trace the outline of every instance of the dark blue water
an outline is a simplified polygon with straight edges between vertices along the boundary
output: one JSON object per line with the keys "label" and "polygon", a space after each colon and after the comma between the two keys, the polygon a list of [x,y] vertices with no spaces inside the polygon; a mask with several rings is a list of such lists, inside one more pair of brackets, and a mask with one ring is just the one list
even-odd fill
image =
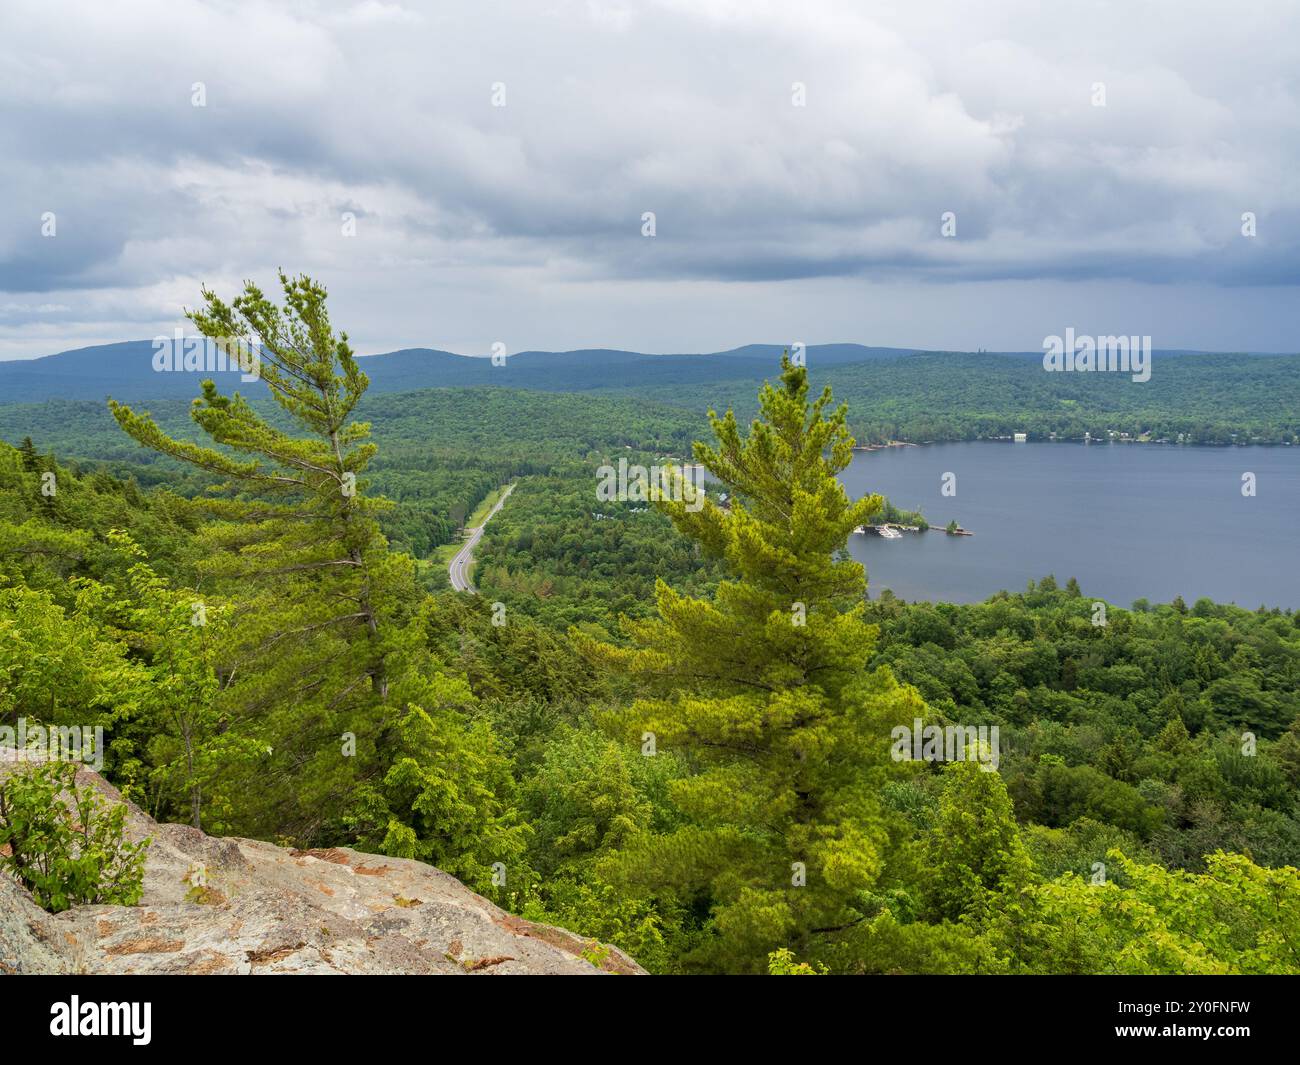
{"label": "dark blue water", "polygon": [[[850,537],[850,553],[866,565],[872,597],[886,587],[907,600],[977,602],[1000,590],[1022,591],[1028,581],[1052,573],[1060,584],[1076,576],[1084,593],[1125,607],[1138,597],[1165,603],[1180,594],[1189,605],[1200,596],[1248,607],[1300,607],[1300,448],[1201,448],[1148,445],[1018,444],[985,442],[902,448],[858,453],[841,478],[852,498],[879,491],[902,509],[919,509],[938,529],[889,541],[874,535]],[[940,531],[952,517],[975,534],[955,538]],[[956,474],[956,496],[941,496],[941,478],[946,471]],[[1256,496],[1242,496],[1242,474],[1256,474]]]}

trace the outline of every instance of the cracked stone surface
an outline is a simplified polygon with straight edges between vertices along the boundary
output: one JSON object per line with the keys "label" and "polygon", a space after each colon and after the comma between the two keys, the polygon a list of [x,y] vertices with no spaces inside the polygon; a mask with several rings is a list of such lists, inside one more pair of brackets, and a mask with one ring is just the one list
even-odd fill
{"label": "cracked stone surface", "polygon": [[[645,971],[625,954],[560,929],[512,916],[447,874],[427,864],[337,848],[301,851],[247,839],[210,837],[189,826],[158,823],[128,802],[127,835],[134,841],[150,836],[141,904],[80,906],[54,916],[40,909],[16,881],[0,873],[0,973],[387,974],[505,975],[510,974],[640,974]],[[124,802],[118,792],[95,772],[79,770],[78,785],[92,784],[111,801]],[[9,751],[0,750],[0,774],[25,771]],[[204,886],[194,887],[194,871],[204,869]],[[581,957],[584,952],[601,959],[599,966]]]}

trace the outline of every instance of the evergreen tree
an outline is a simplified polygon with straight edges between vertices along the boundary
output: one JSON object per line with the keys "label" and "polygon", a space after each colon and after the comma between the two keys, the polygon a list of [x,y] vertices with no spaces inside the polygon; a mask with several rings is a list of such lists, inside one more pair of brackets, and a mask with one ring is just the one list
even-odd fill
{"label": "evergreen tree", "polygon": [[325,289],[308,278],[281,276],[286,306],[278,308],[251,282],[231,304],[204,289],[204,309],[188,315],[201,334],[232,356],[252,352],[271,397],[305,435],[298,437],[270,422],[239,393],[227,398],[207,379],[190,415],[216,448],[168,437],[149,416],[111,400],[109,406],[120,427],[142,444],[222,478],[202,505],[215,518],[200,533],[199,587],[238,597],[227,658],[219,670],[237,719],[262,742],[268,759],[256,776],[276,813],[265,825],[292,837],[309,837],[320,829],[321,810],[335,809],[353,774],[343,747],[351,734],[362,752],[381,738],[392,675],[390,630],[408,604],[413,587],[408,564],[389,554],[375,518],[385,501],[365,497],[359,480],[375,451],[367,425],[351,418],[367,384],[344,334],[336,335],[327,316]]}
{"label": "evergreen tree", "polygon": [[463,684],[444,677],[415,618],[420,599],[411,558],[390,552],[375,517],[388,501],[366,495],[362,477],[376,449],[354,411],[368,384],[344,334],[336,334],[328,317],[325,288],[308,278],[280,275],[286,305],[277,307],[251,282],[231,304],[204,290],[204,309],[189,315],[200,332],[230,355],[254,352],[261,379],[283,414],[272,421],[239,394],[227,398],[207,379],[190,413],[214,447],[168,437],[149,416],[110,400],[117,423],[140,443],[214,475],[220,480],[199,504],[213,519],[199,530],[198,600],[211,593],[229,603],[216,709],[224,730],[256,741],[264,755],[239,778],[227,780],[216,804],[230,813],[229,830],[302,842],[353,842],[396,854],[436,861],[483,887],[493,863],[522,855],[526,843],[510,802],[508,767],[486,727],[470,729],[463,716],[474,700]]}
{"label": "evergreen tree", "polygon": [[39,456],[33,441],[30,436],[24,436],[18,448],[21,458],[22,469],[28,472],[37,472],[40,468]]}
{"label": "evergreen tree", "polygon": [[673,798],[691,822],[674,832],[638,837],[626,850],[619,874],[629,886],[707,908],[707,943],[687,961],[708,967],[764,972],[769,952],[789,945],[801,957],[817,957],[818,944],[847,933],[870,913],[869,890],[881,874],[889,832],[876,795],[887,768],[890,727],[923,711],[919,698],[897,686],[889,672],[867,673],[877,628],[864,622],[865,570],[843,554],[848,535],[881,507],[879,495],[851,502],[835,475],[850,462],[852,443],[842,407],[831,413],[829,389],[810,404],[806,371],[785,358],[779,387],[765,385],[760,395],[761,416],[744,438],[732,413],[710,416],[717,446],[695,444],[695,455],[732,497],[729,509],[687,498],[656,501],[679,529],[726,563],[731,574],[710,601],[689,598],[658,582],[656,619],[624,622],[633,647],[620,648],[573,635],[596,659],[629,673],[652,692],[616,718],[633,740],[684,754],[697,771],[673,786]]}

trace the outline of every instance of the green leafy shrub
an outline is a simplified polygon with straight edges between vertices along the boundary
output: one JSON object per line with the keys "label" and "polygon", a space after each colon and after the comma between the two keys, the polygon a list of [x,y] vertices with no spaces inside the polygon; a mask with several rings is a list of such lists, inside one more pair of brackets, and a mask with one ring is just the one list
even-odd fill
{"label": "green leafy shrub", "polygon": [[814,967],[806,962],[796,962],[793,953],[788,949],[782,948],[768,954],[768,969],[769,975],[826,975],[829,971],[823,966]]}
{"label": "green leafy shrub", "polygon": [[38,905],[55,914],[77,904],[136,904],[141,896],[145,853],[150,840],[132,844],[124,838],[126,805],[105,803],[93,787],[76,787],[76,766],[70,763],[48,762],[26,772],[14,772],[0,783],[0,869],[9,870],[31,893]]}

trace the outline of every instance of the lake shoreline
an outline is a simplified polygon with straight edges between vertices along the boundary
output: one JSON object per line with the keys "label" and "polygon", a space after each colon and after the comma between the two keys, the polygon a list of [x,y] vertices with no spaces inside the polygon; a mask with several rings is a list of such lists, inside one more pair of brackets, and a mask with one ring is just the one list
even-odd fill
{"label": "lake shoreline", "polygon": [[1016,590],[1051,573],[1061,582],[1075,576],[1086,594],[1120,605],[1139,599],[1168,603],[1180,594],[1189,604],[1202,597],[1223,603],[1300,609],[1300,573],[1292,563],[1300,537],[1300,449],[1212,445],[1154,448],[1122,448],[1056,440],[1063,447],[995,447],[1004,441],[971,441],[857,452],[839,478],[852,499],[878,492],[901,514],[924,517],[932,530],[944,531],[947,518],[956,517],[974,536],[853,536],[847,547],[852,557],[866,565],[872,588],[888,588],[905,600],[980,602],[1004,589]]}

